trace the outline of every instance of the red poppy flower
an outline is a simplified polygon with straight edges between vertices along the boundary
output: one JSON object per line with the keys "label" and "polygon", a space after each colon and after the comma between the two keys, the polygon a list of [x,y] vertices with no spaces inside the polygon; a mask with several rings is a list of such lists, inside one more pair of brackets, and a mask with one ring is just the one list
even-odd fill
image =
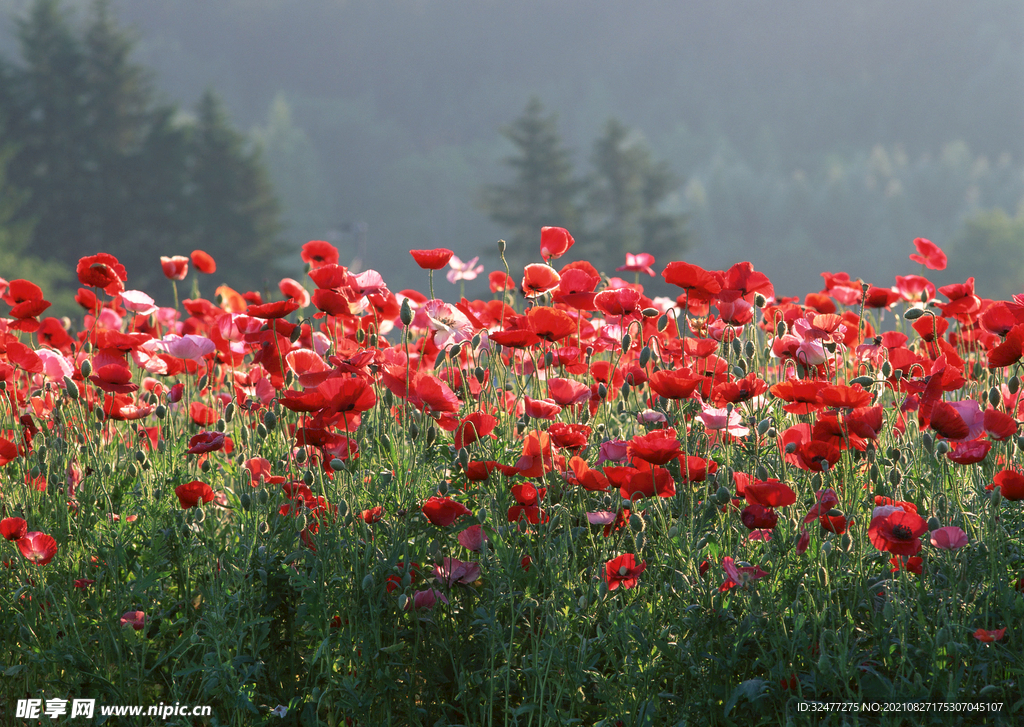
{"label": "red poppy flower", "polygon": [[751,530],[759,530],[763,529],[768,530],[774,529],[778,520],[778,514],[771,508],[756,504],[749,504],[741,511],[741,520],[744,526]]}
{"label": "red poppy flower", "polygon": [[667,399],[677,400],[691,397],[695,390],[703,386],[706,380],[703,376],[697,374],[686,368],[668,370],[660,370],[653,373],[649,379],[651,388],[659,395]]}
{"label": "red poppy flower", "polygon": [[514,280],[508,274],[503,271],[492,271],[488,276],[490,292],[495,293],[507,290],[513,290],[515,286]]}
{"label": "red poppy flower", "polygon": [[762,480],[755,480],[745,485],[743,494],[748,503],[761,505],[767,507],[781,507],[793,504],[796,500],[796,494],[789,486],[776,479]]}
{"label": "red poppy flower", "polygon": [[936,245],[929,240],[922,238],[917,238],[912,242],[917,250],[917,254],[911,254],[908,258],[912,261],[920,263],[933,270],[945,270],[947,263],[947,257],[943,251]]}
{"label": "red poppy flower", "polygon": [[1006,367],[1015,364],[1024,356],[1024,324],[1017,324],[1006,335],[1006,339],[988,351],[988,360],[987,365],[990,369]]}
{"label": "red poppy flower", "polygon": [[918,556],[906,556],[894,555],[889,561],[892,566],[891,571],[895,573],[902,569],[904,569],[916,575],[921,575],[923,572],[923,559]]}
{"label": "red poppy flower", "polygon": [[957,410],[947,402],[939,401],[932,406],[930,421],[930,426],[937,434],[951,440],[959,440],[965,438],[969,432],[969,427]]}
{"label": "red poppy flower", "polygon": [[521,519],[525,519],[529,524],[538,524],[547,522],[549,517],[540,507],[540,501],[546,492],[546,488],[537,488],[533,485],[528,483],[513,485],[510,492],[518,504],[509,508],[507,512],[507,521],[512,522],[517,522]]}
{"label": "red poppy flower", "polygon": [[490,434],[497,424],[497,418],[484,412],[476,411],[461,419],[455,432],[454,439],[456,448],[467,447],[481,438]]}
{"label": "red poppy flower", "polygon": [[607,490],[609,486],[609,480],[603,473],[598,470],[589,468],[585,460],[577,456],[572,456],[568,462],[569,470],[566,474],[566,479],[572,484],[577,484],[589,491],[595,491],[602,492]]}
{"label": "red poppy flower", "polygon": [[163,273],[168,279],[178,281],[182,280],[186,277],[188,272],[189,258],[182,256],[176,256],[170,257],[160,256],[160,262]]}
{"label": "red poppy flower", "polygon": [[698,300],[710,300],[722,291],[722,282],[711,273],[696,265],[681,261],[674,261],[667,265],[662,274],[666,282],[685,289],[689,297]]}
{"label": "red poppy flower", "polygon": [[214,499],[214,493],[211,487],[207,484],[201,481],[192,481],[176,487],[175,492],[183,509],[189,509],[203,503],[208,503]]}
{"label": "red poppy flower", "polygon": [[536,399],[526,396],[524,399],[524,415],[530,418],[552,421],[562,412],[562,407],[557,404],[551,399]]}
{"label": "red poppy flower", "polygon": [[306,243],[301,250],[301,258],[303,262],[307,263],[314,269],[327,265],[333,265],[338,263],[339,257],[339,252],[333,245],[326,241],[318,240],[314,240]]}
{"label": "red poppy flower", "polygon": [[194,423],[200,426],[209,426],[215,423],[219,418],[218,413],[214,410],[201,402],[196,401],[189,404],[189,416]]}
{"label": "red poppy flower", "polygon": [[822,387],[818,393],[818,401],[822,406],[834,408],[848,408],[852,409],[869,406],[872,399],[871,393],[858,384],[850,385],[835,384]]}
{"label": "red poppy flower", "polygon": [[575,451],[585,447],[591,432],[591,427],[581,424],[558,422],[551,425],[548,430],[552,444],[560,448]]}
{"label": "red poppy flower", "polygon": [[101,288],[109,295],[116,295],[124,290],[124,283],[128,277],[125,269],[114,256],[107,253],[99,253],[95,255],[83,257],[79,260],[76,270],[79,281],[85,286]]}
{"label": "red poppy flower", "polygon": [[928,531],[927,521],[918,515],[901,510],[897,510],[886,515],[882,515],[873,518],[869,526],[868,534],[873,545],[880,550],[890,552],[896,555],[916,555],[922,548],[920,536]]}
{"label": "red poppy flower", "polygon": [[289,298],[284,300],[264,304],[248,306],[246,313],[253,317],[267,320],[270,319],[279,319],[285,317],[299,308],[300,301],[293,298]]}
{"label": "red poppy flower", "polygon": [[212,274],[216,272],[216,263],[213,257],[201,250],[193,250],[190,256],[192,263],[199,272],[206,274]]}
{"label": "red poppy flower", "polygon": [[545,261],[558,258],[565,254],[574,243],[574,239],[566,229],[558,227],[542,227],[541,234],[540,250],[542,257]]}
{"label": "red poppy flower", "polygon": [[189,445],[188,454],[202,454],[219,450],[224,449],[226,437],[224,433],[213,431],[204,431],[190,438]]}
{"label": "red poppy flower", "polygon": [[23,556],[32,563],[40,566],[48,564],[57,553],[57,542],[49,535],[37,531],[25,533],[25,536],[16,541],[16,545]]}
{"label": "red poppy flower", "polygon": [[676,429],[669,429],[655,430],[645,435],[635,437],[629,442],[628,454],[630,458],[635,457],[655,465],[663,465],[682,454],[677,437]]}
{"label": "red poppy flower", "polygon": [[633,288],[625,287],[626,288],[607,289],[597,294],[594,299],[596,307],[608,316],[620,316],[632,313],[638,309],[641,298],[641,293]]}
{"label": "red poppy flower", "polygon": [[950,441],[951,448],[947,455],[948,459],[958,464],[966,465],[978,463],[984,459],[991,449],[992,443],[985,439],[977,439],[966,441]]}
{"label": "red poppy flower", "polygon": [[987,630],[979,628],[974,632],[973,636],[979,641],[985,643],[989,643],[1001,640],[1004,636],[1006,631],[1006,627],[996,630]]}
{"label": "red poppy flower", "polygon": [[27,522],[23,519],[19,517],[11,517],[0,520],[0,535],[8,541],[16,541],[27,535]]}
{"label": "red poppy flower", "polygon": [[370,524],[378,522],[382,519],[384,511],[383,506],[375,506],[377,507],[361,511],[359,516],[365,523]]}
{"label": "red poppy flower", "polygon": [[522,289],[526,298],[533,298],[557,288],[560,282],[560,275],[547,265],[535,263],[525,265]]}
{"label": "red poppy flower", "polygon": [[1002,497],[1007,500],[1014,501],[1024,500],[1024,475],[1014,470],[1008,469],[1004,469],[996,474],[993,479],[992,487],[999,487]]}
{"label": "red poppy flower", "polygon": [[561,406],[571,406],[585,402],[590,399],[590,389],[587,385],[573,380],[555,377],[548,380],[548,389],[551,399]]}
{"label": "red poppy flower", "polygon": [[426,270],[438,270],[443,268],[447,265],[454,254],[453,251],[445,248],[437,248],[428,250],[410,250],[410,253],[419,267]]}
{"label": "red poppy flower", "polygon": [[541,339],[551,342],[555,342],[565,338],[575,333],[577,326],[575,321],[568,314],[563,311],[544,306],[535,306],[528,311],[527,316],[528,327]]}
{"label": "red poppy flower", "polygon": [[460,503],[447,498],[432,496],[422,505],[421,510],[431,523],[439,527],[446,527],[454,523],[459,517],[472,514],[470,510]]}
{"label": "red poppy flower", "polygon": [[639,576],[646,570],[646,560],[637,564],[634,555],[628,553],[606,561],[604,579],[608,584],[609,591],[613,591],[621,587],[626,590],[633,588],[637,585]]}

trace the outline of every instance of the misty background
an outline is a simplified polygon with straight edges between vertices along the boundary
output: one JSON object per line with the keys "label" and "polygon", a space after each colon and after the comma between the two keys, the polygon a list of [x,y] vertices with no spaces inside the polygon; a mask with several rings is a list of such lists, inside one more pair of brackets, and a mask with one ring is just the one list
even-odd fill
{"label": "misty background", "polygon": [[[343,262],[380,270],[392,290],[425,285],[407,250],[447,246],[464,260],[480,254],[488,271],[497,267],[496,240],[510,237],[481,207],[483,188],[513,179],[505,159],[516,151],[502,130],[518,118],[535,95],[550,114],[580,178],[590,173],[594,142],[612,117],[628,127],[682,182],[660,205],[669,213],[687,215],[689,249],[674,256],[717,270],[746,259],[771,276],[779,296],[821,290],[820,271],[843,272],[888,287],[895,275],[921,271],[907,259],[914,237],[929,237],[950,255],[950,270],[929,276],[942,284],[978,275],[978,292],[992,296],[1024,292],[1024,4],[1013,0],[861,0],[855,3],[665,2],[387,0],[113,0],[110,10],[135,38],[131,60],[151,70],[158,97],[189,112],[210,88],[221,98],[228,118],[260,152],[280,204],[280,244],[293,276],[302,273],[297,248],[310,239],[328,239],[340,248]],[[29,0],[0,0],[0,55],[14,60],[19,53],[13,18],[25,16]],[[577,245],[565,259],[587,258],[587,239],[577,234]],[[155,270],[158,255],[189,254],[185,249],[152,250]],[[63,2],[84,19],[88,2]],[[451,299],[456,289],[441,280],[437,295]],[[487,286],[479,280],[466,292],[481,295]]]}

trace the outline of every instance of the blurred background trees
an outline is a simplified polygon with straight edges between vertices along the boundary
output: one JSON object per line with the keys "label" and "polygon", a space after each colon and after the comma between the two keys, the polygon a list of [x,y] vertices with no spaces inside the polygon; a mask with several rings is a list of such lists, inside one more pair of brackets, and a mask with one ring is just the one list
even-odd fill
{"label": "blurred background trees", "polygon": [[[108,0],[93,1],[80,28],[60,0],[36,0],[15,25],[20,52],[17,60],[4,59],[0,73],[0,139],[5,145],[7,182],[20,193],[19,203],[9,209],[7,222],[28,237],[19,250],[45,260],[55,269],[72,270],[80,257],[102,251],[116,255],[129,271],[129,287],[145,288],[161,278],[159,255],[186,254],[199,247],[219,259],[222,281],[244,289],[266,279],[276,283],[280,271],[275,261],[280,256],[276,202],[258,151],[230,123],[217,97],[211,91],[200,99],[194,118],[182,113],[172,104],[158,102],[149,73],[131,60],[133,40],[115,21]],[[9,241],[2,249],[17,253],[17,246]],[[58,273],[55,281],[74,277]]]}

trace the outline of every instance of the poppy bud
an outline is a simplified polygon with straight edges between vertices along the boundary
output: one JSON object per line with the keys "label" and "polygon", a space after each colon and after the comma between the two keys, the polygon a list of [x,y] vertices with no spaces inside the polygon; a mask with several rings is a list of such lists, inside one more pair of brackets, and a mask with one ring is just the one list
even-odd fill
{"label": "poppy bud", "polygon": [[718,488],[715,494],[715,500],[717,504],[722,505],[728,503],[731,498],[731,492],[724,485]]}
{"label": "poppy bud", "polygon": [[83,377],[87,377],[91,375],[93,370],[92,366],[91,361],[87,359],[82,362],[81,366],[81,370]]}
{"label": "poppy bud", "polygon": [[372,574],[367,574],[363,579],[361,583],[361,587],[363,591],[368,592],[373,589],[374,585],[374,580]]}
{"label": "poppy bud", "polygon": [[934,442],[933,438],[929,432],[925,432],[922,437],[922,442],[924,447],[929,453],[933,453]]}
{"label": "poppy bud", "polygon": [[77,401],[79,393],[77,386],[70,376],[64,376],[65,389],[69,398],[73,401]]}
{"label": "poppy bud", "polygon": [[486,372],[484,368],[477,366],[474,371],[474,376],[479,383],[483,383],[486,377]]}
{"label": "poppy bud", "polygon": [[410,325],[413,319],[413,314],[408,297],[402,301],[400,312],[400,319],[403,325],[407,327]]}
{"label": "poppy bud", "polygon": [[886,378],[891,378],[893,374],[893,367],[889,361],[884,361],[881,368],[882,375]]}
{"label": "poppy bud", "polygon": [[787,331],[787,324],[783,321],[779,321],[776,326],[776,333],[777,337],[781,337],[785,335]]}
{"label": "poppy bud", "polygon": [[751,360],[754,356],[756,350],[753,341],[747,341],[744,347],[744,355]]}
{"label": "poppy bud", "polygon": [[417,440],[419,433],[419,427],[416,422],[411,422],[409,426],[409,433],[411,440]]}
{"label": "poppy bud", "polygon": [[621,342],[622,344],[622,351],[627,352],[630,348],[632,343],[632,339],[629,333],[623,335]]}
{"label": "poppy bud", "polygon": [[897,486],[901,483],[903,477],[902,474],[898,468],[894,467],[889,475],[889,481],[892,485]]}
{"label": "poppy bud", "polygon": [[277,422],[277,418],[273,411],[267,411],[264,415],[263,420],[263,424],[266,426],[267,430],[271,430],[275,428]]}
{"label": "poppy bud", "polygon": [[209,378],[206,373],[199,378],[198,383],[198,390],[202,391],[202,390],[206,388],[208,384]]}
{"label": "poppy bud", "polygon": [[451,346],[449,350],[448,355],[449,360],[457,360],[460,354],[462,349],[461,344],[456,343]]}
{"label": "poppy bud", "polygon": [[740,359],[737,365],[732,367],[732,374],[737,378],[742,378],[746,375],[747,367],[747,363],[745,359]]}
{"label": "poppy bud", "polygon": [[940,440],[940,441],[936,443],[934,448],[936,454],[940,456],[946,454],[949,450],[949,446],[948,442],[944,440]]}
{"label": "poppy bud", "polygon": [[598,388],[598,394],[599,398],[603,399],[607,398],[607,386],[603,383],[599,383]]}
{"label": "poppy bud", "polygon": [[741,355],[742,351],[742,345],[739,339],[733,339],[731,343],[731,347],[734,355],[737,356]]}
{"label": "poppy bud", "polygon": [[506,243],[504,239],[499,239],[497,243],[499,254],[503,256],[506,250]]}
{"label": "poppy bud", "polygon": [[[760,421],[757,426],[757,431],[760,436],[764,436],[772,426],[772,420],[767,418]],[[761,477],[761,479],[766,479],[765,477]]]}
{"label": "poppy bud", "polygon": [[1017,375],[1013,375],[1008,381],[1007,386],[1008,390],[1011,395],[1015,395],[1019,391],[1020,387],[1020,379]]}
{"label": "poppy bud", "polygon": [[669,321],[668,315],[664,315],[659,319],[657,324],[657,328],[659,332],[663,332],[667,329]]}
{"label": "poppy bud", "polygon": [[906,311],[903,316],[905,320],[912,321],[918,319],[926,313],[923,309],[917,308],[913,308]]}
{"label": "poppy bud", "polygon": [[432,446],[436,440],[437,434],[437,430],[432,424],[427,430],[426,443],[427,447]]}
{"label": "poppy bud", "polygon": [[249,511],[251,508],[251,496],[247,493],[243,492],[239,498],[240,505],[244,511]]}
{"label": "poppy bud", "polygon": [[642,315],[646,318],[653,318],[659,316],[659,311],[653,307],[649,307],[642,310]]}
{"label": "poppy bud", "polygon": [[341,459],[337,458],[332,458],[329,464],[330,468],[334,471],[341,471],[344,467],[344,463]]}
{"label": "poppy bud", "polygon": [[552,351],[547,351],[544,355],[543,362],[544,360],[544,367],[547,368],[551,366],[554,359]]}
{"label": "poppy bud", "polygon": [[639,360],[639,364],[641,368],[646,367],[650,360],[652,352],[649,346],[644,346],[640,353]]}
{"label": "poppy bud", "polygon": [[621,390],[620,390],[623,397],[628,397],[630,392],[630,385],[628,381],[627,381],[622,384]]}
{"label": "poppy bud", "polygon": [[865,388],[872,386],[875,382],[874,378],[866,375],[857,377],[850,381],[850,385],[859,385]]}
{"label": "poppy bud", "polygon": [[993,489],[991,497],[990,502],[993,508],[994,509],[998,508],[1002,500],[1002,496],[1001,487],[997,487]]}
{"label": "poppy bud", "polygon": [[754,299],[754,303],[755,307],[759,308],[763,308],[767,303],[767,299],[762,293],[756,293]]}
{"label": "poppy bud", "polygon": [[302,332],[302,326],[297,324],[289,336],[290,343],[295,344],[301,336]]}

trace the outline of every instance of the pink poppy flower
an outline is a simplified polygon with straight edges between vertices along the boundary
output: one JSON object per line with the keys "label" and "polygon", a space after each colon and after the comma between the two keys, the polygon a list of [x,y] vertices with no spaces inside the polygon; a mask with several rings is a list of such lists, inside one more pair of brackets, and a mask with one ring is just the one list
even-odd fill
{"label": "pink poppy flower", "polygon": [[931,533],[930,542],[935,547],[946,550],[955,550],[967,545],[968,541],[967,535],[961,528],[953,526],[947,526],[935,530]]}
{"label": "pink poppy flower", "polygon": [[484,265],[474,267],[479,260],[479,255],[464,263],[458,256],[453,255],[448,264],[452,269],[447,273],[446,277],[449,282],[453,284],[461,280],[474,280],[484,269]]}
{"label": "pink poppy flower", "polygon": [[456,584],[468,585],[479,579],[481,575],[481,569],[479,563],[461,561],[455,558],[445,557],[440,565],[435,566],[434,575],[439,581],[450,587]]}
{"label": "pink poppy flower", "polygon": [[128,611],[123,614],[120,619],[120,626],[131,626],[135,631],[140,631],[144,628],[146,620],[146,616],[144,612],[140,610]]}
{"label": "pink poppy flower", "polygon": [[744,588],[750,583],[759,579],[766,577],[768,573],[757,566],[753,566],[737,567],[732,557],[726,556],[723,560],[722,566],[726,573],[727,578],[720,587],[721,592],[727,591],[737,586]]}

